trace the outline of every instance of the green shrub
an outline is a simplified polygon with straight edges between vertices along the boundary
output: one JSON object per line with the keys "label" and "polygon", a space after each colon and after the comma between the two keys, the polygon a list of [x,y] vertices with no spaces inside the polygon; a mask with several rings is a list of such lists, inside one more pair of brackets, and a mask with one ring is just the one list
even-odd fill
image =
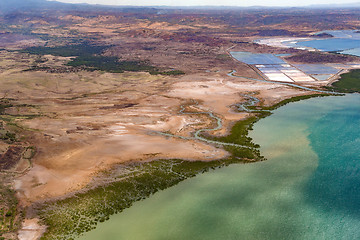
{"label": "green shrub", "polygon": [[347,93],[360,92],[360,69],[354,69],[356,70],[352,70],[348,73],[342,74],[339,80],[333,83],[328,89],[335,91]]}
{"label": "green shrub", "polygon": [[108,48],[108,46],[101,46],[93,45],[87,42],[83,42],[83,43],[75,45],[71,45],[52,47],[30,47],[23,50],[21,51],[23,52],[33,54],[41,55],[45,55],[50,54],[50,55],[67,57],[76,56],[84,56],[88,55],[101,54],[104,50]]}

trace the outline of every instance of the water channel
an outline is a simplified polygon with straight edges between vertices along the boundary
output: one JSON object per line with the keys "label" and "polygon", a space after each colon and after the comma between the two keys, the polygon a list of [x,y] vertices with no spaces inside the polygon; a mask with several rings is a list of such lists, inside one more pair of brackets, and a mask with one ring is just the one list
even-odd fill
{"label": "water channel", "polygon": [[334,96],[311,99],[286,105],[274,111],[274,114],[256,123],[250,135],[256,143],[260,144],[262,153],[268,160],[259,163],[233,165],[189,179],[173,187],[160,192],[143,201],[137,202],[130,208],[117,215],[112,216],[109,221],[99,224],[97,229],[85,234],[81,239],[91,240],[114,239],[124,240],[201,239],[332,239],[360,239],[360,94],[350,94],[343,96]]}

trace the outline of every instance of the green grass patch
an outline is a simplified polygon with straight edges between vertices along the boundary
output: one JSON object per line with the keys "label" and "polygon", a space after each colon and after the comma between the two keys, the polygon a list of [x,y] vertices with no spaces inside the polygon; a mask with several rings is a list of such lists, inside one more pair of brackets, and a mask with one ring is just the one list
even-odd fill
{"label": "green grass patch", "polygon": [[271,111],[276,109],[289,103],[308,99],[316,97],[319,97],[332,96],[332,94],[322,93],[320,94],[312,94],[308,95],[298,96],[283,100],[280,102],[271,106],[260,106],[262,107],[254,106],[248,106],[248,109],[255,110],[260,110],[258,111],[264,110]]}
{"label": "green grass patch", "polygon": [[349,72],[341,75],[339,80],[335,82],[329,87],[326,88],[333,91],[348,93],[360,92],[360,69],[354,69],[356,70],[352,70]]}
{"label": "green grass patch", "polygon": [[20,214],[19,210],[17,206],[18,205],[18,201],[15,196],[15,191],[11,190],[8,186],[4,185],[0,180],[0,240],[2,236],[2,235],[9,232],[14,232],[19,229],[21,220],[19,216]]}

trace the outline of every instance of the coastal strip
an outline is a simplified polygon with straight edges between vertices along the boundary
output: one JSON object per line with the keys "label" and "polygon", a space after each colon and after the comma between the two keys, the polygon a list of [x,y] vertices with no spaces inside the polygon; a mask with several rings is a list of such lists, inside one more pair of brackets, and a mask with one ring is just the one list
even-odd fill
{"label": "coastal strip", "polygon": [[[210,161],[189,161],[178,159],[155,160],[150,162],[132,162],[114,166],[112,170],[102,173],[99,179],[105,178],[113,180],[103,185],[92,188],[90,187],[64,199],[56,200],[43,203],[34,207],[41,219],[43,224],[47,226],[47,230],[41,239],[73,239],[95,228],[97,223],[105,221],[109,219],[111,215],[119,213],[125,209],[131,207],[133,203],[147,198],[158,191],[171,187],[186,179],[211,170],[234,164],[254,162],[266,160],[260,154],[259,145],[253,143],[248,133],[252,128],[253,124],[262,118],[271,115],[270,111],[288,103],[312,97],[327,96],[330,94],[313,94],[287,99],[271,107],[257,107],[256,111],[251,109],[254,115],[238,122],[233,126],[229,135],[220,137],[215,137],[202,131],[197,133],[200,140],[205,139],[210,143],[218,144],[223,143],[223,148],[229,152],[231,156],[225,159]],[[249,100],[255,102],[253,98]],[[254,106],[246,106],[249,108]]]}

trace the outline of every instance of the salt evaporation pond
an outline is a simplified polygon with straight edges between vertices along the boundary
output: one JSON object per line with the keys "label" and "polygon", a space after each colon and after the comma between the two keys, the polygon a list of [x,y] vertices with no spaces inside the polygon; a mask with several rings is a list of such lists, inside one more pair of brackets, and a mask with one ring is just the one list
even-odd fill
{"label": "salt evaporation pond", "polygon": [[230,53],[233,57],[239,61],[243,62],[247,64],[266,64],[264,65],[270,64],[274,65],[275,64],[286,64],[286,62],[280,58],[279,58],[272,54],[264,54],[247,52],[243,52],[239,51],[241,52],[230,52]]}
{"label": "salt evaporation pond", "polygon": [[257,239],[301,239],[316,240],[360,239],[360,94],[319,98],[289,104],[274,111],[274,114],[256,123],[251,134],[255,142],[260,144],[262,152],[268,159],[267,161],[243,165],[234,165],[189,179],[171,188],[158,193],[143,201],[135,203],[132,207],[119,214],[112,216],[109,221],[99,224],[97,229],[84,235],[81,239],[92,240],[118,239],[125,240],[180,240]]}
{"label": "salt evaporation pond", "polygon": [[315,75],[319,74],[320,75],[325,74],[332,75],[330,74],[335,74],[339,72],[339,70],[333,67],[322,64],[294,64],[294,66],[295,66],[307,74],[311,75]]}

